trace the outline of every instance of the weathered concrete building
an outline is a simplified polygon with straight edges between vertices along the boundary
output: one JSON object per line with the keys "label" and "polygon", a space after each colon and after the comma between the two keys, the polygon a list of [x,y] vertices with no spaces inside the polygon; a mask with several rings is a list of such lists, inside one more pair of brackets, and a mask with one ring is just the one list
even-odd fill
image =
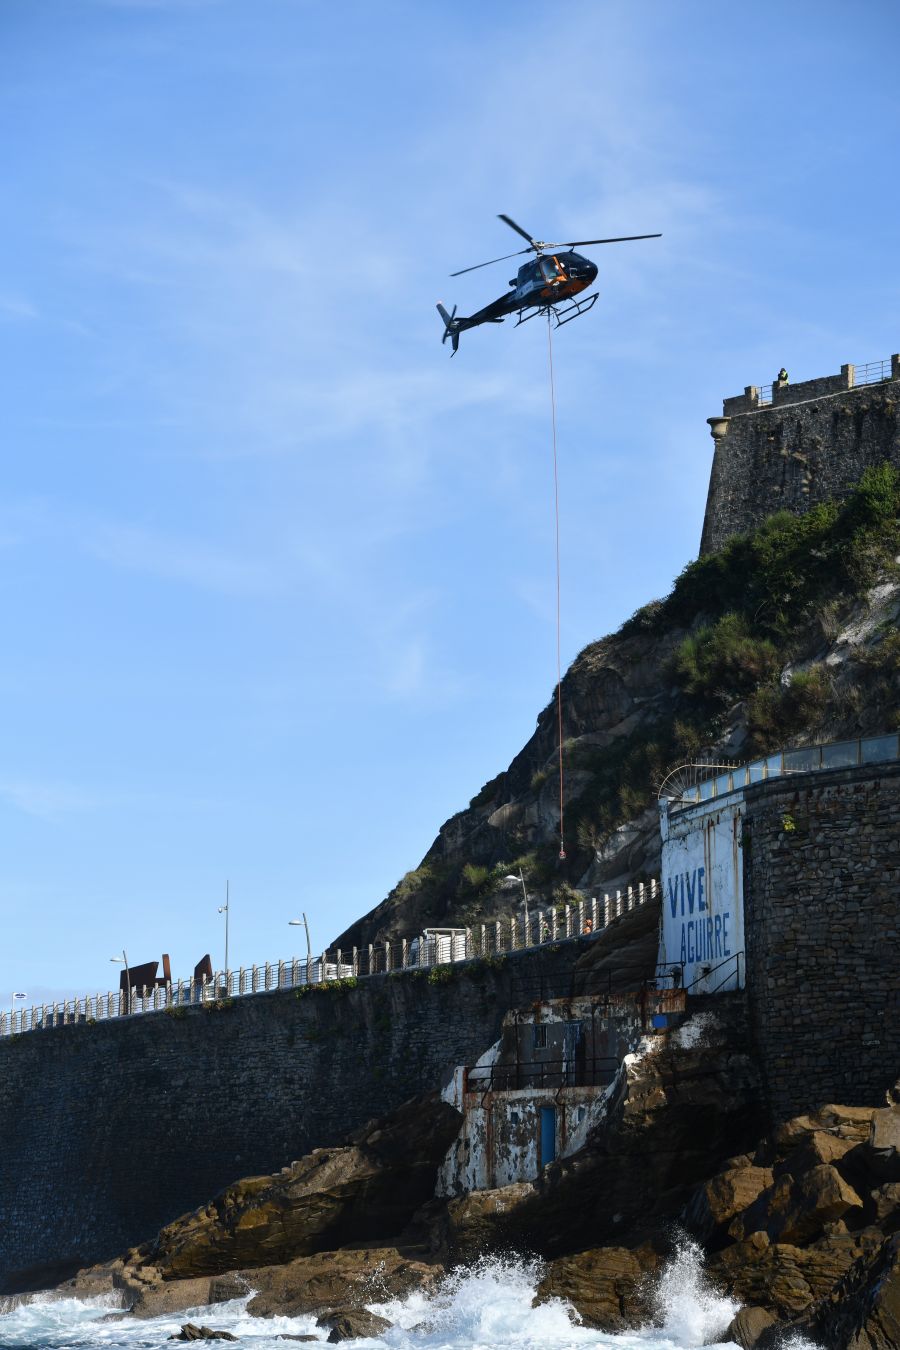
{"label": "weathered concrete building", "polygon": [[463,1114],[463,1123],[439,1174],[437,1194],[453,1195],[534,1180],[544,1167],[583,1148],[591,1131],[600,1125],[621,1090],[621,1070],[628,1057],[637,1053],[645,1037],[663,1035],[681,1023],[687,1001],[682,989],[658,991],[647,988],[632,995],[596,995],[541,1001],[509,1012],[504,1019],[501,1037],[472,1067],[458,1066],[443,1096]]}
{"label": "weathered concrete building", "polygon": [[700,549],[701,555],[716,551],[731,537],[755,529],[767,516],[782,509],[800,515],[817,504],[845,496],[867,467],[889,461],[900,467],[900,356],[894,355],[888,360],[861,367],[843,365],[839,374],[796,383],[778,382],[763,388],[748,386],[742,395],[724,399],[722,415],[708,419],[715,447]]}

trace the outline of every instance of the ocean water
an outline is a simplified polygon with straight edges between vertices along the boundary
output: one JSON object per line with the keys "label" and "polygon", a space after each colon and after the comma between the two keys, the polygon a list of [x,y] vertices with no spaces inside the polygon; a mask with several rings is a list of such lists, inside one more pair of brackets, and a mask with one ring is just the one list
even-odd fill
{"label": "ocean water", "polygon": [[[693,1350],[722,1343],[721,1339],[739,1304],[718,1294],[705,1279],[700,1249],[686,1242],[664,1269],[654,1289],[658,1325],[609,1336],[577,1325],[567,1304],[558,1300],[532,1309],[531,1302],[541,1272],[537,1263],[491,1259],[448,1276],[430,1296],[416,1292],[402,1299],[367,1305],[396,1324],[379,1338],[348,1342],[361,1350],[490,1350],[519,1347],[523,1350],[587,1350],[591,1347],[608,1347],[612,1350]],[[167,1339],[189,1321],[233,1332],[248,1350],[289,1350],[295,1343],[278,1339],[281,1334],[315,1334],[324,1344],[328,1331],[316,1327],[314,1317],[258,1319],[246,1314],[246,1298],[148,1320],[106,1320],[116,1301],[111,1297],[89,1300],[53,1300],[39,1296],[0,1317],[0,1346],[18,1350],[170,1350]]]}

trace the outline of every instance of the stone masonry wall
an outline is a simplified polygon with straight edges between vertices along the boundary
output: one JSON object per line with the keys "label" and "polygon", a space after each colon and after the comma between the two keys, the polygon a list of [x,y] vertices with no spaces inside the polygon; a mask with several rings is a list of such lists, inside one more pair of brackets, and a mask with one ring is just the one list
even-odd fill
{"label": "stone masonry wall", "polygon": [[780,1119],[828,1102],[883,1105],[885,1092],[900,1072],[900,766],[896,763],[790,776],[748,788],[744,855],[747,985],[752,1031],[773,1115]]}
{"label": "stone masonry wall", "polygon": [[800,515],[819,503],[844,496],[868,466],[889,460],[900,467],[900,365],[894,359],[892,380],[857,388],[852,387],[852,367],[845,367],[843,375],[774,388],[772,404],[759,408],[754,388],[738,398],[725,400],[723,417],[709,419],[715,446],[700,552],[704,554],[716,551],[732,536],[752,530],[776,510],[788,510]]}
{"label": "stone masonry wall", "polygon": [[497,1039],[506,1010],[542,997],[565,997],[571,993],[572,968],[584,944],[574,941],[452,967],[446,981],[431,983],[424,971],[362,979],[355,989],[284,990],[244,997],[221,1009],[200,1007],[26,1033],[0,1041],[0,1290],[20,1284],[24,1273],[105,1259],[153,1235],[163,1223],[199,1205],[238,1177],[275,1171],[314,1147],[340,1142],[348,1131],[442,1082],[454,1065],[472,1062]]}

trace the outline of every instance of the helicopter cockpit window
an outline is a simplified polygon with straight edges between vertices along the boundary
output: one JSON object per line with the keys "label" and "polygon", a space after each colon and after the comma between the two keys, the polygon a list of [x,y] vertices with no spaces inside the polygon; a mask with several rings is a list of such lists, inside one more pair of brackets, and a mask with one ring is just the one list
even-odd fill
{"label": "helicopter cockpit window", "polygon": [[564,272],[561,266],[555,257],[542,257],[540,260],[541,271],[545,280],[549,282],[552,282],[564,277]]}

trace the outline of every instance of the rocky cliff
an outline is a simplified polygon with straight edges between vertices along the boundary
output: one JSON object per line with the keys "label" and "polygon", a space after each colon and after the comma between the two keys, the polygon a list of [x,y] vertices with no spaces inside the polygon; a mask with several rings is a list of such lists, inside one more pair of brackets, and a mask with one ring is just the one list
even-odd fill
{"label": "rocky cliff", "polygon": [[576,659],[562,680],[566,858],[560,860],[556,698],[539,715],[536,731],[511,764],[445,823],[425,857],[378,906],[335,940],[343,948],[416,932],[425,923],[461,923],[510,911],[519,893],[502,878],[520,867],[535,900],[570,899],[646,879],[658,869],[656,790],[669,769],[697,757],[742,759],[788,744],[853,736],[895,727],[900,665],[900,584],[896,559],[900,544],[900,473],[887,464],[868,471],[844,503],[826,503],[800,518],[784,514],[685,568],[669,596],[640,610],[616,633],[588,646]]}

